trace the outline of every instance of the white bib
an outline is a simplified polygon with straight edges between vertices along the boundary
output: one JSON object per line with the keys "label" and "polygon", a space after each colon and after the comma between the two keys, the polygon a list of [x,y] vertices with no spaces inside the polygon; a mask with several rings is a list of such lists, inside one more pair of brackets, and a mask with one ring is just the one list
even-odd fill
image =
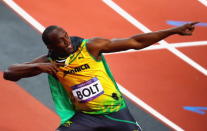
{"label": "white bib", "polygon": [[70,88],[72,88],[73,97],[74,95],[75,99],[82,103],[84,103],[92,100],[96,98],[102,94],[104,93],[103,87],[102,86],[99,80],[95,77],[87,81],[80,84],[76,85]]}

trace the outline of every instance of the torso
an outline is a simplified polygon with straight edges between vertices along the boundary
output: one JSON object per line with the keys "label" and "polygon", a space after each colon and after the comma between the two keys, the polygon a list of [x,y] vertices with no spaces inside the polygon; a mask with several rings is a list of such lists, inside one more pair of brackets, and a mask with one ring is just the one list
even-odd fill
{"label": "torso", "polygon": [[76,52],[72,54],[66,59],[65,64],[66,66],[59,68],[63,71],[57,73],[57,77],[61,83],[64,87],[68,95],[72,101],[74,105],[76,110],[79,111],[91,114],[98,114],[114,112],[120,110],[120,109],[125,107],[125,103],[109,70],[104,60],[103,55],[101,60],[97,60],[91,55],[87,49],[86,42],[86,40],[84,40]]}

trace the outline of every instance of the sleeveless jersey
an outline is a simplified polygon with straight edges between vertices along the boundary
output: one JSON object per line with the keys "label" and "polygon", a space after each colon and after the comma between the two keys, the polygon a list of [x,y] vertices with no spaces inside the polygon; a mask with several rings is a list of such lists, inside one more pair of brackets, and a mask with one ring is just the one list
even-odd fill
{"label": "sleeveless jersey", "polygon": [[75,110],[90,114],[105,114],[118,111],[126,106],[125,102],[122,97],[122,96],[110,71],[103,55],[101,60],[97,60],[88,52],[86,44],[88,40],[83,40],[82,44],[78,48],[75,52],[65,59],[65,67],[59,67],[61,71],[56,74],[58,79],[63,86],[67,94],[74,106]]}

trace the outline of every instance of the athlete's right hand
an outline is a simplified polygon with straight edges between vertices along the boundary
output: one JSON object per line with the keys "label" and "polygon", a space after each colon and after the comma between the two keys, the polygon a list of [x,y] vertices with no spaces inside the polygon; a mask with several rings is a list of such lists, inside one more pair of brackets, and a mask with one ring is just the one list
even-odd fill
{"label": "athlete's right hand", "polygon": [[57,67],[62,66],[64,66],[64,64],[60,63],[38,63],[37,66],[38,69],[43,73],[43,72],[46,73],[53,75],[56,75],[57,72],[61,70]]}

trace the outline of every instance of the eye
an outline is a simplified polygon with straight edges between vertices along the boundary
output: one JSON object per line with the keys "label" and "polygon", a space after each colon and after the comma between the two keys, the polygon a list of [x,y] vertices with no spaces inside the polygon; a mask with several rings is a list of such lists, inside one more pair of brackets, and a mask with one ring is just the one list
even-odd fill
{"label": "eye", "polygon": [[65,33],[65,37],[68,37],[68,35],[69,34]]}

